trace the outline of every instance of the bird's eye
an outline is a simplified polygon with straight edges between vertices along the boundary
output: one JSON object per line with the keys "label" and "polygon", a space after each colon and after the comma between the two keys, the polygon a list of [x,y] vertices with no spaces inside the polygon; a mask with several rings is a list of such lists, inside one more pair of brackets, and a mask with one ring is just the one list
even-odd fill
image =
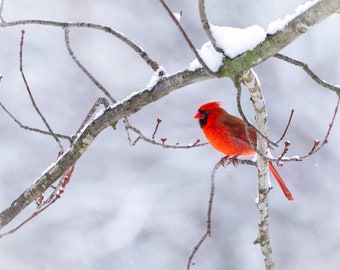
{"label": "bird's eye", "polygon": [[208,116],[210,112],[209,110],[200,110],[198,111],[203,117],[199,119],[199,123],[202,128],[205,124],[206,124]]}
{"label": "bird's eye", "polygon": [[209,116],[207,115],[211,112],[208,110],[199,110],[199,113],[203,114],[205,116]]}
{"label": "bird's eye", "polygon": [[200,111],[200,113],[201,113],[206,117],[204,118],[208,117],[209,113],[210,115],[210,110],[206,110],[204,111]]}

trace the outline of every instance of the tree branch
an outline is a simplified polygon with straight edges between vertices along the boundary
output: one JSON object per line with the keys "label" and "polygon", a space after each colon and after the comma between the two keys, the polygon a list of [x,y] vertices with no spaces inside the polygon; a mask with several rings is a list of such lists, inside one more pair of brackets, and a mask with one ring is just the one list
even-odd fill
{"label": "tree branch", "polygon": [[247,70],[266,60],[280,51],[285,47],[291,43],[297,38],[309,30],[313,26],[340,10],[340,0],[321,0],[300,15],[294,18],[281,30],[272,35],[267,34],[266,39],[252,50],[246,52],[241,55],[231,59],[225,57],[223,66],[220,70],[220,76],[225,76],[233,78],[242,72]]}
{"label": "tree branch", "polygon": [[195,47],[191,41],[191,40],[179,22],[171,11],[167,5],[164,0],[160,0],[160,1],[162,5],[169,15],[175,24],[179,29],[188,45],[195,55],[197,59],[203,68],[205,68],[211,75],[215,75],[215,74],[207,65],[201,57]]}
{"label": "tree branch", "polygon": [[[257,240],[254,242],[260,244],[266,268],[268,270],[274,269],[274,262],[272,256],[272,248],[270,243],[269,230],[269,217],[268,202],[269,180],[267,160],[258,154],[257,162],[258,174],[258,185],[259,195],[257,204],[258,210],[258,224],[259,234]],[[251,70],[250,70],[243,73],[242,80],[249,90],[254,107],[257,126],[261,133],[266,137],[268,137],[267,120],[267,114],[264,100],[259,82],[255,73]],[[257,136],[257,149],[262,153],[268,154],[268,142],[263,136]]]}
{"label": "tree branch", "polygon": [[61,142],[54,132],[44,116],[38,107],[33,96],[27,81],[23,68],[23,54],[24,36],[25,32],[23,29],[21,32],[20,50],[19,57],[20,67],[19,67],[21,75],[23,80],[28,94],[32,104],[35,110],[40,117],[43,122],[48,130],[51,136],[54,138],[58,145],[61,152],[63,152],[63,146]]}
{"label": "tree branch", "polygon": [[158,63],[150,58],[146,52],[143,49],[121,33],[114,30],[110,27],[98,24],[81,22],[76,22],[72,23],[62,22],[43,20],[38,20],[33,19],[29,20],[20,20],[9,22],[1,21],[0,26],[4,28],[9,27],[20,25],[36,25],[49,26],[58,27],[63,29],[68,28],[84,28],[93,29],[107,33],[119,39],[136,52],[144,61],[147,65],[151,67],[153,71],[157,71],[159,67]]}
{"label": "tree branch", "polygon": [[199,11],[201,22],[202,25],[205,31],[207,36],[215,49],[217,52],[224,53],[222,49],[216,44],[216,41],[212,34],[209,22],[207,18],[205,4],[205,0],[199,0]]}
{"label": "tree branch", "polygon": [[[223,60],[223,65],[220,69],[218,76],[223,77],[229,77],[233,79],[239,74],[255,66],[271,57],[288,45],[294,40],[309,30],[313,26],[340,10],[340,0],[321,0],[300,15],[294,18],[282,30],[271,35],[267,35],[266,39],[252,50],[247,51],[240,55],[232,59],[225,57]],[[97,24],[81,22],[70,23],[44,20],[18,20],[10,22],[1,21],[0,27],[7,27],[30,24],[50,26],[64,28],[88,28],[106,32],[114,36],[124,42],[131,48],[155,71],[158,69],[159,65],[149,57],[145,51],[122,34],[107,26]]]}
{"label": "tree branch", "polygon": [[[135,113],[148,104],[154,102],[180,88],[201,81],[216,78],[206,70],[201,68],[194,71],[186,70],[168,77],[162,77],[154,86],[149,89],[144,89],[130,96],[124,100],[106,109],[103,114],[88,124],[86,128],[78,135],[70,149],[53,164],[38,178],[36,182],[27,189],[5,210],[0,215],[0,229],[12,220],[28,205],[64,174],[82,155],[101,131],[127,116]],[[322,0],[302,14],[291,21],[283,30],[278,32],[273,35],[268,35],[265,41],[252,50],[245,53],[233,59],[225,58],[223,66],[220,71],[220,76],[227,76],[234,79],[240,73],[264,61],[281,50],[299,36],[304,33],[311,27],[340,9],[340,0]],[[120,39],[137,52],[142,59],[154,70],[158,69],[158,64],[149,58],[145,51],[121,34],[109,27],[97,24],[87,23],[72,23],[38,20],[22,20],[7,22],[1,19],[0,27],[7,27],[19,25],[32,24],[58,27],[63,29],[73,27],[94,29],[108,33]],[[261,204],[266,210],[266,196],[260,194],[260,200]],[[262,147],[259,142],[259,150],[263,150]],[[3,3],[3,1],[0,7],[0,13]],[[265,173],[259,176],[264,177]],[[259,238],[262,242],[263,238]]]}
{"label": "tree branch", "polygon": [[328,83],[323,80],[320,79],[309,67],[306,63],[305,63],[289,57],[285,55],[281,54],[277,53],[279,54],[275,54],[274,57],[287,62],[288,63],[301,67],[314,81],[323,87],[333,91],[337,94],[340,99],[340,87],[335,86]]}
{"label": "tree branch", "polygon": [[[42,130],[40,129],[27,126],[21,123],[0,101],[0,106],[5,112],[15,123],[19,125],[19,127],[29,131],[31,131],[51,136],[51,133],[48,131]],[[70,143],[71,141],[71,137],[69,136],[57,133],[55,133],[55,136],[62,139],[67,139]]]}
{"label": "tree branch", "polygon": [[67,50],[72,59],[76,64],[84,73],[94,84],[99,90],[101,90],[104,95],[113,103],[117,102],[105,88],[104,86],[97,81],[94,77],[84,66],[75,55],[72,49],[70,44],[69,33],[70,32],[69,27],[65,27],[64,30],[64,38]]}
{"label": "tree branch", "polygon": [[35,181],[35,183],[28,188],[16,199],[15,199],[7,209],[0,213],[0,229],[10,222],[28,205],[43,193],[49,187],[63,175],[82,155],[101,131],[127,116],[135,113],[145,106],[159,99],[184,86],[204,80],[213,78],[205,69],[199,69],[194,71],[184,71],[160,80],[152,89],[145,89],[136,93],[129,98],[106,109],[104,113],[96,119],[89,123],[83,131],[74,141],[73,145],[54,163]]}

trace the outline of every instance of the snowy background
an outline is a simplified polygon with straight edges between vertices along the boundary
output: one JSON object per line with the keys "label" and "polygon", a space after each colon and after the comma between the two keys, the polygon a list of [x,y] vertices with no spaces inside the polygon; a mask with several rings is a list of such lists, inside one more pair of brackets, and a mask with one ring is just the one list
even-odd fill
{"label": "snowy background", "polygon": [[[134,147],[129,145],[123,126],[120,122],[116,131],[108,129],[101,133],[77,164],[72,179],[61,199],[49,209],[14,234],[0,240],[0,268],[16,270],[67,269],[184,269],[192,249],[205,230],[207,205],[210,186],[209,175],[215,163],[221,158],[221,154],[208,146],[187,150],[167,150],[141,142]],[[270,197],[270,231],[274,258],[278,269],[337,269],[340,263],[339,172],[339,119],[337,119],[327,146],[316,155],[302,162],[286,164],[279,170],[295,197],[295,202],[288,202],[275,182]],[[0,100],[24,124],[40,128],[44,127],[31,105],[19,72],[19,53],[20,30],[25,28],[24,61],[25,73],[37,103],[55,131],[60,133],[73,134],[97,98],[103,96],[75,65],[67,53],[61,28],[27,26],[0,29],[0,72],[5,76],[0,84]],[[12,0],[5,3],[3,15],[6,21],[30,18],[61,21],[83,21],[104,24],[123,33],[145,49],[170,74],[187,68],[194,57],[181,35],[158,1],[142,0],[89,1],[69,0]],[[255,169],[244,166],[230,167],[218,171],[216,181],[216,194],[213,212],[213,233],[196,255],[194,269],[264,269],[260,247],[252,245],[257,236],[257,210],[254,202],[257,186]],[[315,138],[322,139],[328,127],[336,102],[336,95],[318,86],[301,70],[276,59],[271,59],[255,68],[263,87],[268,109],[270,134],[274,140],[281,136],[291,110],[296,109],[293,121],[286,138],[293,142],[289,154],[302,155],[309,151]],[[147,135],[151,135],[158,117],[163,120],[157,138],[166,137],[168,142],[185,144],[204,139],[194,115],[200,105],[209,101],[221,101],[230,113],[237,114],[235,91],[229,78],[210,80],[181,89],[157,102],[149,105],[130,118],[130,123],[135,125]],[[117,100],[121,100],[132,92],[144,88],[153,74],[139,57],[120,41],[105,33],[87,29],[71,29],[71,45],[80,60]],[[52,138],[20,129],[4,112],[0,111],[1,156],[0,161],[0,209],[4,209],[55,160],[58,149]],[[306,62],[323,80],[336,84],[340,70],[339,59],[339,16],[333,16],[314,27],[281,52]],[[211,0],[206,3],[208,16],[213,24],[243,28],[256,24],[266,29],[269,23],[294,11],[304,1],[236,0],[231,1]],[[181,23],[198,49],[207,41],[198,16],[197,0],[171,0],[170,6],[174,12],[184,11]],[[250,120],[254,118],[248,93],[243,91],[243,106]],[[19,223],[35,209],[32,203],[6,230]]]}

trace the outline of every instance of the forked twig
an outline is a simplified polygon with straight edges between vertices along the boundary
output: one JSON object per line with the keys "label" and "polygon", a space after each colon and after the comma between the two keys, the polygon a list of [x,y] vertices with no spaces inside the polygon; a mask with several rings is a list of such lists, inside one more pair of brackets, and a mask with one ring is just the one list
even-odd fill
{"label": "forked twig", "polygon": [[30,98],[32,104],[35,110],[38,114],[42,120],[48,130],[53,138],[54,138],[58,145],[61,153],[62,151],[63,153],[63,147],[58,137],[53,131],[43,114],[41,112],[36,103],[32,94],[29,86],[24,73],[23,68],[23,52],[24,36],[25,32],[23,29],[21,32],[20,51],[19,55],[20,61],[20,72],[26,88],[28,94]]}
{"label": "forked twig", "polygon": [[165,9],[172,20],[179,29],[188,45],[195,55],[197,59],[204,69],[208,71],[210,75],[216,75],[206,64],[197,51],[191,40],[184,29],[183,28],[180,23],[176,18],[167,5],[164,0],[160,0],[161,3],[164,8]]}
{"label": "forked twig", "polygon": [[98,98],[94,105],[92,107],[89,111],[82,123],[73,137],[74,140],[75,136],[78,136],[94,114],[99,106],[102,105],[104,106],[104,109],[107,109],[109,105],[109,103],[107,99],[103,98]]}
{"label": "forked twig", "polygon": [[[146,142],[157,146],[161,146],[162,148],[171,149],[187,149],[203,146],[209,143],[200,143],[200,139],[197,139],[194,143],[186,145],[180,145],[177,143],[173,145],[167,144],[165,144],[166,138],[161,138],[161,142],[157,142],[154,138],[158,129],[158,127],[161,122],[157,119],[157,123],[155,129],[153,133],[153,138],[151,139],[147,137],[137,128],[133,126],[131,126],[127,118],[123,119],[123,120],[125,127],[126,133],[127,131],[128,140],[131,146],[134,146],[140,140],[142,140]],[[133,141],[130,134],[129,130],[131,130],[138,135],[136,139]]]}
{"label": "forked twig", "polygon": [[319,151],[322,148],[328,143],[328,139],[331,133],[338,110],[339,110],[340,98],[338,98],[336,106],[334,110],[333,116],[328,128],[328,129],[322,142],[320,144],[319,140],[315,139],[312,147],[308,154],[304,156],[301,156],[300,159],[303,159],[312,155]]}
{"label": "forked twig", "polygon": [[284,158],[287,153],[289,149],[289,146],[292,144],[288,141],[285,141],[285,146],[281,154],[278,158],[277,160],[280,161]]}

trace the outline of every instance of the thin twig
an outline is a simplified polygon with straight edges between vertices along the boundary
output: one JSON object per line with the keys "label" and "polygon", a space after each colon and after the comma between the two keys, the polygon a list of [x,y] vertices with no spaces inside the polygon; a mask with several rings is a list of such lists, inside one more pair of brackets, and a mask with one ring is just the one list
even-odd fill
{"label": "thin twig", "polygon": [[[49,131],[45,131],[37,128],[33,128],[22,124],[4,105],[0,102],[0,106],[9,116],[13,121],[19,125],[19,127],[29,131],[31,131],[39,133],[46,135],[52,136],[50,132]],[[54,133],[58,138],[65,139],[69,140],[71,143],[71,137],[66,135],[55,133]]]}
{"label": "thin twig", "polygon": [[223,160],[220,160],[220,161],[216,163],[212,171],[210,176],[211,184],[209,200],[207,214],[207,223],[206,230],[200,239],[194,247],[188,259],[187,266],[187,270],[190,270],[192,264],[193,266],[194,264],[194,257],[208,236],[211,237],[212,214],[213,201],[215,192],[215,178],[216,172],[223,163],[221,161]]}
{"label": "thin twig", "polygon": [[20,72],[25,85],[27,91],[30,98],[32,104],[34,108],[42,120],[48,130],[53,138],[54,138],[58,145],[61,153],[62,151],[63,153],[63,147],[58,137],[53,131],[43,114],[41,112],[36,103],[32,94],[29,86],[24,73],[23,68],[23,51],[24,37],[25,31],[23,30],[20,32],[22,33],[21,37],[20,46],[20,51],[19,55],[20,61]]}
{"label": "thin twig", "polygon": [[322,142],[320,144],[320,141],[316,139],[313,141],[313,145],[308,153],[302,156],[286,157],[284,156],[288,151],[290,144],[290,142],[285,142],[285,147],[281,155],[276,159],[268,159],[268,160],[280,162],[285,161],[283,162],[294,161],[300,161],[313,155],[323,148],[328,142],[328,139],[331,133],[337,113],[339,109],[340,99],[338,98],[336,106],[334,110],[333,116],[326,133]]}
{"label": "thin twig", "polygon": [[47,200],[43,202],[37,207],[35,212],[34,212],[27,218],[18,225],[12,229],[4,233],[0,234],[0,238],[1,238],[7,235],[14,233],[18,230],[28,222],[37,216],[46,209],[57,201],[60,197],[61,193],[63,193],[65,187],[68,183],[73,172],[75,166],[71,166],[71,167],[65,175],[64,175],[62,180],[60,180],[59,187],[51,194]]}
{"label": "thin twig", "polygon": [[157,121],[154,131],[151,138],[153,141],[155,138],[155,136],[158,130],[159,126],[162,121],[162,120],[158,118]]}
{"label": "thin twig", "polygon": [[207,18],[205,4],[205,0],[199,0],[199,13],[202,25],[205,31],[207,36],[211,42],[213,46],[217,52],[224,53],[222,49],[216,44],[216,41],[212,34],[209,22]]}
{"label": "thin twig", "polygon": [[95,85],[98,89],[102,91],[105,96],[113,103],[117,102],[105,88],[102,84],[98,83],[100,82],[94,78],[94,77],[84,66],[78,59],[75,55],[72,49],[70,44],[69,33],[69,27],[65,27],[64,32],[64,38],[65,42],[68,52],[72,59],[76,64],[85,74]]}
{"label": "thin twig", "polygon": [[275,54],[274,57],[300,67],[317,83],[323,87],[324,87],[335,92],[336,92],[340,99],[340,87],[335,86],[328,83],[323,80],[322,80],[310,69],[306,63],[302,62],[284,55],[280,54]]}
{"label": "thin twig", "polygon": [[167,12],[175,24],[179,29],[188,45],[195,55],[197,59],[204,69],[208,71],[209,73],[210,74],[216,76],[216,73],[211,70],[206,64],[197,51],[191,40],[184,29],[183,28],[180,23],[176,18],[170,9],[164,1],[165,0],[160,0],[160,1],[164,8]]}
{"label": "thin twig", "polygon": [[44,25],[62,28],[85,28],[98,30],[112,35],[120,40],[130,47],[134,51],[142,58],[147,65],[151,67],[153,71],[157,71],[159,67],[158,63],[150,58],[149,56],[143,49],[121,33],[114,30],[110,27],[103,25],[91,23],[81,22],[72,22],[70,23],[66,22],[62,22],[43,20],[36,20],[20,20],[9,22],[2,21],[0,27],[9,27],[19,25],[26,25],[30,24],[35,25]]}
{"label": "thin twig", "polygon": [[28,222],[34,218],[42,212],[52,204],[55,202],[51,202],[44,207],[34,212],[27,218],[22,222],[14,228],[4,233],[0,234],[0,238],[1,238],[10,234],[14,233],[18,230]]}
{"label": "thin twig", "polygon": [[280,161],[284,158],[287,153],[289,149],[289,146],[292,144],[288,141],[285,141],[285,146],[281,154],[278,158],[278,161]]}
{"label": "thin twig", "polygon": [[292,110],[291,111],[290,116],[288,122],[284,131],[282,135],[276,143],[277,144],[284,138],[288,130],[291,123],[292,118],[294,113],[294,109]]}
{"label": "thin twig", "polygon": [[194,260],[194,256],[195,256],[197,252],[200,248],[203,243],[209,235],[207,231],[206,231],[195,246],[192,251],[188,259],[187,266],[187,270],[190,270],[191,266],[191,265],[195,265],[195,262],[192,260]]}
{"label": "thin twig", "polygon": [[320,150],[324,145],[328,143],[328,139],[331,133],[332,128],[334,124],[335,119],[338,111],[339,110],[340,98],[338,98],[336,106],[334,110],[333,116],[331,121],[329,124],[329,126],[324,138],[321,144],[320,143],[318,140],[314,140],[314,144],[311,150],[307,155],[300,157],[302,159],[310,156],[314,154]]}
{"label": "thin twig", "polygon": [[[173,145],[165,144],[166,139],[162,139],[162,142],[158,142],[153,139],[147,138],[140,130],[135,127],[130,125],[127,119],[124,119],[123,121],[125,125],[125,128],[127,132],[128,136],[128,140],[131,146],[134,146],[139,140],[143,140],[154,145],[161,146],[162,148],[171,149],[189,149],[191,148],[203,146],[208,144],[207,142],[205,143],[200,143],[200,141],[198,138],[194,143],[187,145],[181,145],[177,144]],[[133,142],[132,140],[129,131],[130,130],[131,130],[137,134],[138,136]]]}

